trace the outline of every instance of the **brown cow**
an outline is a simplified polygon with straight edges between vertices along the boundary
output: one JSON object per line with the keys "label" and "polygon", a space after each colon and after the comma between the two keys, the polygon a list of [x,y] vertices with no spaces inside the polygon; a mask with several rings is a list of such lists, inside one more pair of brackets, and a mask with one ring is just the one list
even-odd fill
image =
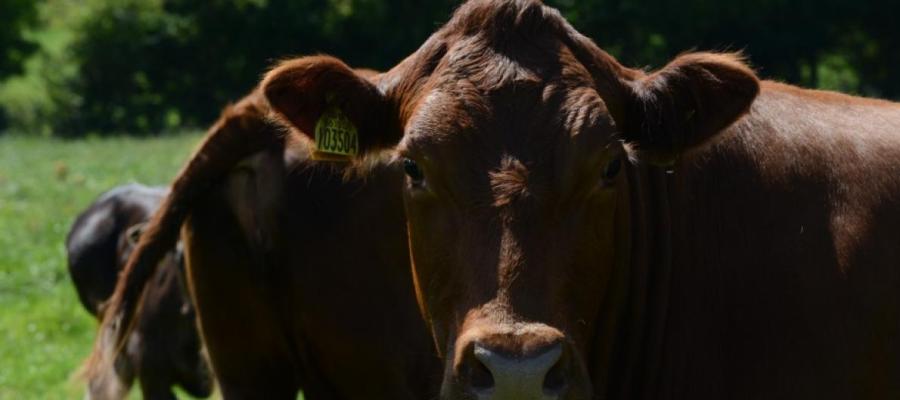
{"label": "brown cow", "polygon": [[[174,399],[171,387],[178,384],[194,397],[208,397],[212,389],[211,373],[201,352],[200,338],[195,323],[195,313],[184,283],[180,249],[174,249],[162,259],[155,277],[146,290],[146,304],[137,322],[137,327],[128,337],[128,345],[112,367],[105,370],[89,382],[88,393],[92,399],[124,398],[137,376],[144,399]],[[81,301],[88,313],[100,318],[103,303],[111,296],[119,273],[134,248],[142,226],[156,209],[169,191],[165,188],[131,184],[114,188],[101,195],[83,212],[77,217],[65,240],[69,272]]]}
{"label": "brown cow", "polygon": [[[294,399],[301,389],[306,399],[424,399],[436,397],[441,372],[440,362],[416,304],[409,266],[401,190],[404,175],[396,166],[374,166],[366,176],[351,177],[351,170],[309,160],[308,144],[284,139],[283,128],[267,122],[268,105],[256,92],[225,111],[190,162],[176,179],[171,193],[149,223],[111,302],[104,338],[120,342],[126,331],[109,324],[124,309],[119,325],[127,326],[139,293],[160,255],[173,245],[183,221],[188,276],[204,340],[224,398]],[[96,352],[91,370],[108,361],[108,355]]]}
{"label": "brown cow", "polygon": [[625,67],[577,32],[555,11],[533,0],[481,1],[465,3],[420,49],[375,82],[362,79],[339,60],[321,55],[287,61],[268,74],[262,87],[276,112],[301,132],[310,133],[321,118],[334,118],[335,106],[358,129],[360,154],[392,147],[406,168],[405,202],[417,296],[446,364],[442,393],[444,399],[797,399],[900,398],[900,261],[896,239],[900,225],[900,119],[898,105],[760,82],[737,55],[704,53],[684,54],[653,74]]}

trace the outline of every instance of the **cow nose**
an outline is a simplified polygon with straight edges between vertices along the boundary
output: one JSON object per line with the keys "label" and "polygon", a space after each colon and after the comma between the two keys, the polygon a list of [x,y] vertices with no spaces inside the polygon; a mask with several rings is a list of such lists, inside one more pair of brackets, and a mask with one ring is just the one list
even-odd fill
{"label": "cow nose", "polygon": [[470,358],[468,383],[472,392],[480,400],[552,400],[559,399],[566,385],[564,368],[562,364],[563,347],[561,343],[556,342],[532,351],[525,355],[510,355],[480,343],[475,343],[472,349],[474,357]]}

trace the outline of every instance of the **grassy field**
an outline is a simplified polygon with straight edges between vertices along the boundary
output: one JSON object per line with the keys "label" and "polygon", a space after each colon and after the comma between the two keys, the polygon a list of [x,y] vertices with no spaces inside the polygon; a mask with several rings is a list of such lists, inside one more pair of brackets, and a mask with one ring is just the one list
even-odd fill
{"label": "grassy field", "polygon": [[0,399],[78,399],[83,397],[82,384],[71,377],[91,348],[96,323],[80,306],[66,270],[63,240],[76,214],[83,209],[100,193],[114,186],[130,182],[164,185],[174,176],[200,138],[200,134],[183,134],[150,139],[119,138],[66,141],[30,137],[0,136]]}

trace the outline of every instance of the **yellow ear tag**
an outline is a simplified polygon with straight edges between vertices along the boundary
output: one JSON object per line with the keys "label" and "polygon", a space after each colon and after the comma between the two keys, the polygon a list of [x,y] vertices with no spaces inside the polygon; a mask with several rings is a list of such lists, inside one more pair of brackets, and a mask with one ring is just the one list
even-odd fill
{"label": "yellow ear tag", "polygon": [[315,140],[316,150],[313,155],[313,158],[318,160],[341,161],[345,161],[355,156],[358,151],[358,136],[356,128],[347,116],[343,114],[339,107],[335,105],[330,105],[320,117],[315,126]]}

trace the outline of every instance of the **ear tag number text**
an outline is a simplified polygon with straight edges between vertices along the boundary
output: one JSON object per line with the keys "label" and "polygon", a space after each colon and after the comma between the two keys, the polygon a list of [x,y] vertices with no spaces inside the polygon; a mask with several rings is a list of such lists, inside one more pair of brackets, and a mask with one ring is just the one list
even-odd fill
{"label": "ear tag number text", "polygon": [[335,105],[330,105],[320,117],[315,126],[315,138],[316,152],[320,159],[351,158],[357,154],[358,150],[358,136],[357,129],[346,115]]}

